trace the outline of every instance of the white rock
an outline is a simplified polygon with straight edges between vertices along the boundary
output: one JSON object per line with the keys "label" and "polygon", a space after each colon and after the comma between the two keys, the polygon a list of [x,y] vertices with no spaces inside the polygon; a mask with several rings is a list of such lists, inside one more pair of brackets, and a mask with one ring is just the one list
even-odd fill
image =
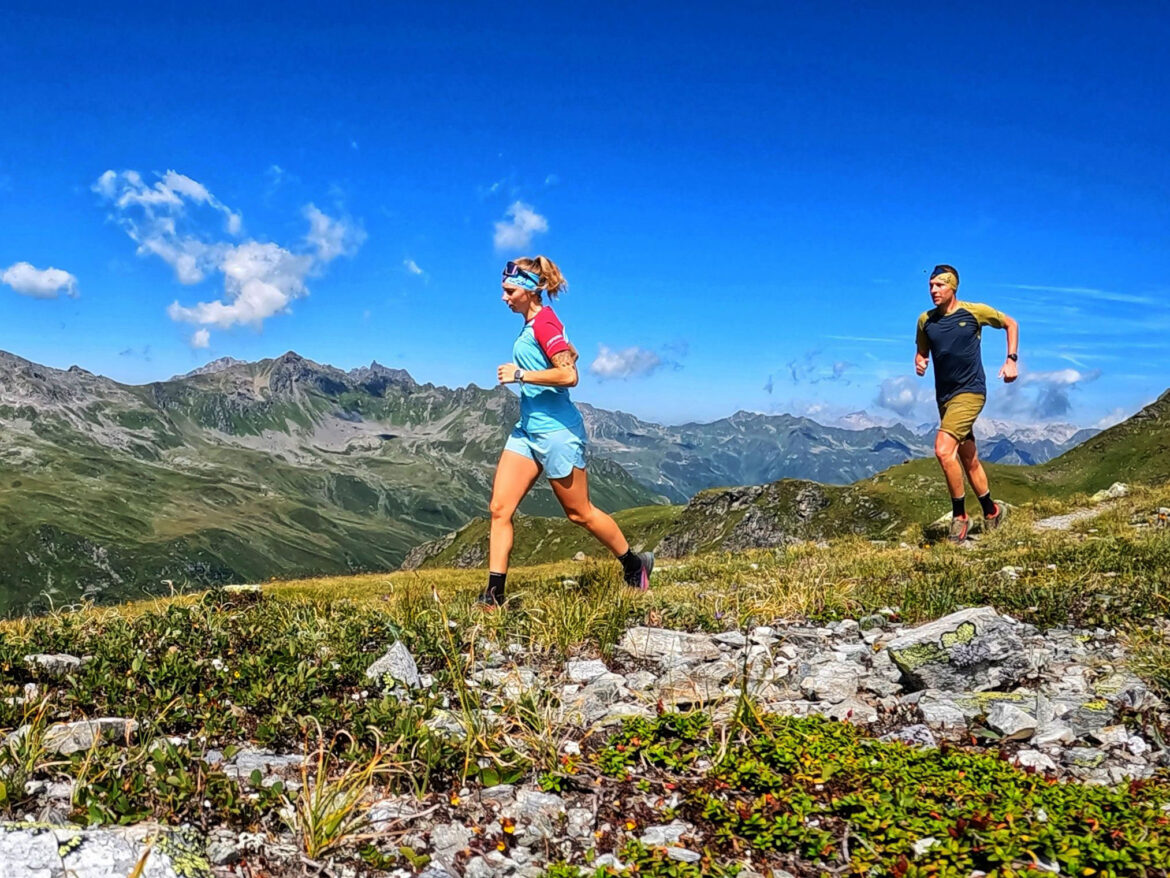
{"label": "white rock", "polygon": [[1037,722],[1033,716],[1013,705],[1005,702],[995,702],[988,711],[987,718],[987,723],[990,728],[1002,735],[1004,740],[1022,740],[1030,738],[1036,730]]}
{"label": "white rock", "polygon": [[385,654],[366,669],[366,676],[371,679],[380,680],[387,676],[412,688],[418,688],[422,685],[416,662],[406,646],[400,641],[396,641]]}
{"label": "white rock", "polygon": [[666,825],[658,825],[646,827],[640,839],[642,843],[648,846],[660,846],[676,844],[680,841],[683,835],[690,831],[691,827],[682,821],[676,820]]}
{"label": "white rock", "polygon": [[913,854],[915,858],[925,855],[929,850],[938,840],[930,835],[914,842],[912,846],[913,850]]}
{"label": "white rock", "polygon": [[565,664],[566,677],[574,683],[588,683],[608,672],[608,669],[603,661],[599,659],[592,660],[570,661]]}
{"label": "white rock", "polygon": [[627,630],[618,645],[618,649],[638,659],[659,660],[684,656],[692,660],[707,661],[717,659],[721,654],[717,646],[709,636],[658,628],[640,626]]}
{"label": "white rock", "polygon": [[1059,722],[1052,722],[1040,726],[1033,734],[1029,742],[1035,746],[1047,746],[1072,743],[1076,738],[1071,728]]}
{"label": "white rock", "polygon": [[1015,757],[1015,761],[1018,766],[1025,768],[1031,768],[1037,771],[1048,772],[1054,772],[1058,769],[1056,763],[1048,756],[1036,750],[1020,750]]}
{"label": "white rock", "polygon": [[801,681],[801,689],[806,696],[831,703],[840,702],[857,694],[860,677],[860,670],[856,664],[833,661],[817,667]]}

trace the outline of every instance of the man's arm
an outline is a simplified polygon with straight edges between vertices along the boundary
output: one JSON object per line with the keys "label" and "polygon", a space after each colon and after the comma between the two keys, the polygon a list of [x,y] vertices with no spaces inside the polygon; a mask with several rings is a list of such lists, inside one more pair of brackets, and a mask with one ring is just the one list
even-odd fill
{"label": "man's arm", "polygon": [[916,373],[919,377],[925,374],[929,361],[929,341],[924,329],[924,319],[920,317],[916,331],[916,345],[915,368]]}
{"label": "man's arm", "polygon": [[1019,323],[1004,313],[1002,323],[1007,335],[1007,356],[998,374],[1007,384],[1015,381],[1018,376],[1018,361],[1014,358],[1018,355]]}

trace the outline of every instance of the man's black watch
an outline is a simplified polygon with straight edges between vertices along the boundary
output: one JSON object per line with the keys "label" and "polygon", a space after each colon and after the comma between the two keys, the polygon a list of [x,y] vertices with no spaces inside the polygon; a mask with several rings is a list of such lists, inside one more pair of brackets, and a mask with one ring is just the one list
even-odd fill
{"label": "man's black watch", "polygon": [[1018,362],[1018,355],[1015,353],[1009,353],[1006,358],[1014,362]]}

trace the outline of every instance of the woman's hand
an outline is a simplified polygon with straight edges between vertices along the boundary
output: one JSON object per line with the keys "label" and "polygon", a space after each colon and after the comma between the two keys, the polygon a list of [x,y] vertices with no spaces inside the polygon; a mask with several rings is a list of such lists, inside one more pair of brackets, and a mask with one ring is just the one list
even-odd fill
{"label": "woman's hand", "polygon": [[506,363],[498,366],[497,371],[498,382],[501,384],[513,383],[515,373],[518,367],[513,363]]}

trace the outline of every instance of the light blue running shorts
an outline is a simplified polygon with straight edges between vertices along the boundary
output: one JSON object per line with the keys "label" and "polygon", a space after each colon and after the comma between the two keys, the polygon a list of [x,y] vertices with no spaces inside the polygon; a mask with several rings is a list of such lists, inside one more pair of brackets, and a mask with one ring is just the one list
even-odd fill
{"label": "light blue running shorts", "polygon": [[543,433],[527,433],[518,426],[514,428],[505,445],[505,449],[532,459],[543,468],[548,478],[559,479],[570,475],[574,467],[584,469],[586,465],[585,458],[586,435],[583,424],[575,429],[564,429]]}

